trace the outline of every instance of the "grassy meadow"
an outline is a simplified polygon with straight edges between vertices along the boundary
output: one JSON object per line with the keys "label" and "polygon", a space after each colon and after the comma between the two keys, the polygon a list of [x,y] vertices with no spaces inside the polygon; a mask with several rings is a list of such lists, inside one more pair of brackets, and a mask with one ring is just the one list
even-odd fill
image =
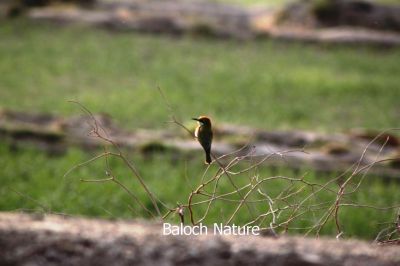
{"label": "grassy meadow", "polygon": [[[0,30],[0,107],[30,112],[45,112],[61,115],[78,115],[81,111],[67,100],[78,100],[94,112],[109,113],[123,128],[164,128],[170,114],[156,88],[161,87],[184,122],[200,114],[209,114],[217,123],[231,123],[267,129],[299,129],[326,132],[338,132],[360,127],[378,130],[397,127],[400,116],[400,48],[384,49],[360,47],[322,46],[286,43],[263,40],[251,42],[241,42],[233,40],[217,40],[192,36],[175,37],[128,33],[115,33],[78,26],[61,28],[43,24],[31,24],[23,20],[3,21]],[[95,154],[72,148],[64,156],[51,156],[37,151],[33,146],[12,151],[6,141],[0,141],[0,211],[31,210],[113,218],[148,217],[121,188],[111,183],[82,183],[80,179],[104,178],[104,161],[99,161],[63,177],[69,168],[89,158]],[[188,194],[198,184],[204,171],[202,154],[177,160],[171,153],[158,154],[151,158],[129,152],[128,157],[132,160],[155,195],[172,207],[187,201]],[[374,209],[345,207],[340,213],[346,237],[374,238],[379,228],[384,228],[395,218],[396,210],[380,211]],[[399,184],[368,177],[360,188],[360,192],[350,196],[346,201],[386,207],[400,203]],[[150,202],[124,166],[117,162],[111,162],[116,175],[151,208]],[[206,222],[214,222],[233,210],[233,205],[217,203]],[[278,175],[297,177],[302,174],[285,169],[272,169],[262,167],[257,174],[263,177]],[[305,170],[307,180],[324,183],[338,174],[322,175]],[[317,220],[317,214],[299,220],[293,227],[307,226]],[[278,194],[285,185],[277,182],[267,187],[269,193]],[[237,223],[249,218],[245,210],[237,215]],[[229,192],[232,188],[225,179],[221,184],[221,190]],[[329,223],[323,233],[334,235],[334,225]],[[333,200],[335,195],[325,195],[326,200]],[[255,209],[262,211],[265,206],[257,205]]]}

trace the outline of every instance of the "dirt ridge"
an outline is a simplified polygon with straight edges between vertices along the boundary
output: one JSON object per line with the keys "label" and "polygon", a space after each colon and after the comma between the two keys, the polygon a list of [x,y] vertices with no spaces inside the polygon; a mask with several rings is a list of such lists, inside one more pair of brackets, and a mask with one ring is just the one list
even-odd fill
{"label": "dirt ridge", "polygon": [[189,236],[162,236],[160,223],[140,221],[111,221],[66,217],[51,215],[32,215],[12,213],[0,213],[0,265],[159,265],[275,265],[279,266],[290,265],[340,265],[389,266],[400,265],[400,249],[395,246],[382,246],[354,240],[314,239],[295,237],[285,237],[275,238],[256,236],[222,236],[204,235],[199,237]]}

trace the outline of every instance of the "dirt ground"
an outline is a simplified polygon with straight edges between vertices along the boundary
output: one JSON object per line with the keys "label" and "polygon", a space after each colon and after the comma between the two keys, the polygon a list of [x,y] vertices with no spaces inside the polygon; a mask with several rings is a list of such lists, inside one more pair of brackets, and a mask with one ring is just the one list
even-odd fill
{"label": "dirt ground", "polygon": [[381,246],[354,240],[312,239],[296,237],[282,237],[276,238],[260,236],[215,236],[211,234],[199,236],[162,236],[161,223],[151,223],[147,221],[109,221],[67,217],[51,215],[34,215],[11,213],[0,213],[0,265],[278,265],[375,265],[400,265],[400,250],[398,246]]}

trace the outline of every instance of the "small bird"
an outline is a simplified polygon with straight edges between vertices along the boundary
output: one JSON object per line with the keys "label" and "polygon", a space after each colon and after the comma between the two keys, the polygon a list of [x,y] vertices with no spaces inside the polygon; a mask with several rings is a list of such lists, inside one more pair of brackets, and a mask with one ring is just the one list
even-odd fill
{"label": "small bird", "polygon": [[211,147],[213,135],[212,129],[211,122],[210,118],[206,116],[201,116],[198,118],[191,118],[199,123],[195,131],[195,136],[203,148],[206,154],[206,158],[205,162],[206,164],[210,164],[212,160],[211,157]]}

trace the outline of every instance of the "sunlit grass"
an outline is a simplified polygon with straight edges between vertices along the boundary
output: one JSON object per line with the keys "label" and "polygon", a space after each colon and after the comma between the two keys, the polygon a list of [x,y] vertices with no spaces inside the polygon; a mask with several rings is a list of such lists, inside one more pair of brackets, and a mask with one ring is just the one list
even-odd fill
{"label": "sunlit grass", "polygon": [[[95,183],[82,182],[81,179],[102,179],[106,178],[104,161],[100,160],[94,163],[75,170],[64,178],[64,174],[73,166],[88,159],[91,155],[72,148],[65,156],[55,158],[28,148],[10,153],[8,146],[3,143],[0,148],[2,176],[2,185],[0,191],[0,211],[27,211],[60,213],[70,215],[80,215],[110,218],[138,218],[143,217],[152,218],[120,187],[113,182]],[[145,182],[155,195],[170,208],[174,208],[181,204],[186,204],[190,193],[200,184],[205,167],[196,157],[175,160],[168,154],[157,154],[150,159],[133,153],[126,154],[138,169]],[[346,237],[374,238],[379,230],[388,226],[387,222],[393,222],[396,216],[396,209],[382,211],[366,208],[342,207],[339,216]],[[350,197],[345,198],[344,202],[382,207],[388,207],[400,202],[397,183],[386,184],[378,179],[366,179],[357,192]],[[113,174],[149,208],[154,211],[151,202],[130,171],[119,162],[111,160],[110,164]],[[322,184],[337,176],[334,174],[324,175],[302,172],[296,173],[286,169],[277,169],[273,171],[264,165],[257,172],[259,179],[279,175],[295,178],[305,174],[305,181]],[[223,222],[232,214],[237,205],[229,202],[219,201],[213,205],[204,223]],[[292,228],[300,228],[314,225],[326,210],[310,212],[296,220],[289,226]],[[260,188],[271,197],[275,197],[291,183],[278,179],[264,184]],[[244,205],[232,221],[241,225],[252,218],[248,210]],[[305,205],[335,201],[335,194],[323,193]],[[252,176],[250,172],[233,178],[238,187],[247,183]],[[219,191],[229,192],[235,190],[224,176],[219,183]],[[254,215],[258,215],[267,211],[266,202],[252,205]],[[298,203],[312,192],[309,188],[289,201]],[[322,234],[336,234],[334,224],[330,222],[322,229]],[[200,208],[194,207],[196,219],[200,218],[206,209],[205,205]],[[212,177],[216,169],[214,165],[206,175],[205,179]],[[172,214],[168,220],[174,222],[179,222],[178,216]],[[328,187],[336,191],[338,187],[335,182]],[[308,230],[295,230],[290,232],[304,233]],[[198,196],[194,202],[207,198]],[[187,222],[189,222],[188,210],[185,211]],[[241,199],[236,195],[232,199]],[[305,184],[299,184],[298,189]],[[213,190],[208,188],[209,194]],[[251,196],[248,200],[255,199]],[[279,220],[284,221],[282,216]]]}
{"label": "sunlit grass", "polygon": [[[40,24],[32,25],[25,21],[8,21],[0,26],[0,107],[33,112],[48,112],[63,115],[76,115],[81,111],[66,100],[78,100],[93,111],[109,113],[123,128],[165,128],[169,113],[157,90],[157,85],[162,88],[179,115],[185,120],[200,114],[210,114],[217,123],[234,123],[268,129],[300,129],[335,132],[357,127],[380,129],[397,127],[399,118],[400,49],[374,49],[363,47],[339,47],[292,44],[269,41],[241,42],[230,40],[217,40],[186,36],[179,38],[129,33],[112,33],[80,27],[59,28]],[[0,142],[1,189],[0,210],[41,209],[39,202],[49,211],[78,215],[131,218],[147,216],[122,189],[111,183],[97,184],[79,182],[80,178],[105,178],[104,163],[100,162],[78,170],[66,178],[62,175],[72,166],[91,156],[73,148],[65,156],[51,157],[29,148],[11,153],[6,143]],[[172,206],[186,201],[188,194],[201,176],[205,166],[197,159],[178,159],[167,153],[149,159],[136,154],[129,154],[148,184],[161,199]],[[376,232],[367,229],[378,223],[393,220],[394,211],[380,213],[375,210],[343,208],[340,213],[347,236],[374,237]],[[389,206],[399,202],[398,184],[386,184],[372,177],[352,200],[360,203]],[[146,202],[146,195],[135,186],[134,180],[127,169],[116,163],[113,168],[124,183]],[[233,207],[217,205],[210,214],[209,223],[231,211]],[[333,177],[310,173],[306,178],[321,182]],[[286,169],[280,169],[278,174],[292,176],[298,175]],[[267,177],[275,174],[266,168],[260,174]],[[276,183],[269,192],[279,192],[280,185]],[[239,222],[248,218],[244,212],[237,216]],[[335,234],[331,223],[324,232]],[[299,221],[299,225],[305,225],[314,218],[308,216],[307,221]],[[232,189],[226,181],[226,189]]]}
{"label": "sunlit grass", "polygon": [[400,90],[398,90],[400,65],[400,49],[383,50],[363,48],[321,47],[265,41],[253,42],[220,41],[190,37],[176,38],[160,36],[114,33],[83,28],[58,28],[42,25],[32,25],[19,21],[4,24],[0,29],[0,71],[2,75],[0,82],[0,107],[69,115],[80,112],[66,100],[78,100],[95,112],[106,112],[126,127],[164,127],[168,112],[157,90],[157,86],[162,87],[177,111],[185,119],[202,114],[210,114],[217,123],[224,122],[255,126],[268,129],[275,128],[296,128],[339,131],[347,128],[360,127],[379,129],[395,127],[398,122]]}

